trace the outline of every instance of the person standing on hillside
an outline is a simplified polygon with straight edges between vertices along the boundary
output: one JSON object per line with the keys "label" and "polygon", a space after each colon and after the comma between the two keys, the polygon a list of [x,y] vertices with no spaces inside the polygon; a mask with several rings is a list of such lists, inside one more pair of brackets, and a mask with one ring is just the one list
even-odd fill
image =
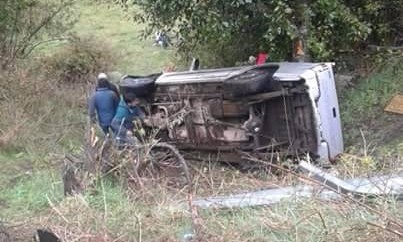
{"label": "person standing on hillside", "polygon": [[97,76],[97,80],[101,80],[102,79],[106,80],[106,81],[108,84],[108,89],[112,90],[119,98],[120,95],[118,89],[115,84],[113,84],[110,80],[109,82],[108,76],[104,73],[99,73],[98,78]]}
{"label": "person standing on hillside", "polygon": [[96,122],[96,118],[98,118],[98,123],[103,131],[105,135],[109,134],[110,129],[112,120],[115,115],[116,111],[119,101],[119,95],[115,86],[115,90],[111,87],[111,83],[107,80],[106,74],[102,73],[97,77],[97,86],[94,94],[90,97],[89,102],[89,114],[91,122],[94,123]]}

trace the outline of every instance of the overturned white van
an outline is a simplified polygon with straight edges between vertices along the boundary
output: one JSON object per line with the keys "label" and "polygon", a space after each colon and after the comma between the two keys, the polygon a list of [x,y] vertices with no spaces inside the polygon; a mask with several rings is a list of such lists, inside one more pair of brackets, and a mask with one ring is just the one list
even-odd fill
{"label": "overturned white van", "polygon": [[158,131],[157,136],[160,140],[174,144],[179,148],[193,152],[212,153],[216,155],[215,159],[230,162],[242,162],[246,157],[255,156],[266,160],[275,157],[293,157],[308,154],[314,158],[332,160],[343,151],[343,143],[339,109],[333,72],[331,63],[290,63],[272,63],[264,65],[168,73],[146,76],[124,76],[119,87],[124,96],[131,92],[144,99],[143,108],[147,117],[147,125]]}

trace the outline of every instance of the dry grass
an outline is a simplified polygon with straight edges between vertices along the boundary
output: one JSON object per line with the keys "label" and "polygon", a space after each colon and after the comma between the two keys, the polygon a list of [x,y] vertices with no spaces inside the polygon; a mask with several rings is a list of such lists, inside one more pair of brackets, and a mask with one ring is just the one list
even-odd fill
{"label": "dry grass", "polygon": [[98,242],[117,241],[111,237],[104,219],[98,212],[90,207],[83,197],[79,196],[68,198],[61,203],[56,205],[49,200],[51,207],[51,212],[49,216],[45,217],[43,221],[42,220],[43,227],[47,228],[64,241],[100,241]]}
{"label": "dry grass", "polygon": [[90,192],[84,196],[79,195],[67,198],[62,202],[58,204],[51,203],[51,214],[42,217],[41,221],[42,227],[48,228],[65,241],[176,241],[176,226],[182,226],[175,223],[185,223],[188,218],[187,212],[171,205],[180,200],[181,195],[175,195],[167,190],[153,187],[151,190],[135,191],[137,192],[116,190],[108,184],[100,184],[99,190]]}
{"label": "dry grass", "polygon": [[294,184],[298,181],[294,176],[287,175],[279,176],[263,171],[247,171],[243,172],[239,170],[239,168],[226,164],[224,164],[209,160],[211,161],[190,161],[193,179],[194,195],[199,197],[210,196],[225,195],[233,193],[237,193],[254,190],[267,189]]}
{"label": "dry grass", "polygon": [[11,127],[8,127],[7,130],[3,131],[0,136],[0,148],[6,147],[7,145],[12,143],[15,142],[15,138],[16,138],[24,122],[23,120],[21,123],[18,123]]}
{"label": "dry grass", "polygon": [[203,223],[206,229],[202,232],[203,241],[311,241],[399,241],[401,235],[395,233],[382,228],[388,223],[380,217],[374,216],[361,207],[349,202],[341,203],[327,203],[314,199],[296,199],[291,201],[286,201],[273,207],[256,209],[245,209],[221,211],[207,211],[201,214]]}
{"label": "dry grass", "polygon": [[[110,178],[104,177],[96,186],[89,190],[85,194],[67,198],[60,203],[53,202],[49,200],[51,213],[40,218],[42,226],[50,229],[61,237],[65,242],[80,238],[78,241],[185,241],[184,237],[192,237],[194,241],[381,241],[400,241],[403,235],[403,220],[402,205],[391,199],[378,198],[367,200],[357,200],[347,197],[341,201],[327,202],[314,198],[293,198],[276,205],[268,207],[254,207],[238,209],[204,210],[195,209],[189,211],[188,202],[189,198],[185,192],[160,184],[148,184],[140,189],[134,189],[118,183],[111,182]],[[232,180],[225,177],[226,173],[235,173],[216,166],[207,170],[202,168],[194,172],[205,174],[194,176],[194,183],[207,188],[199,193],[197,188],[192,196],[225,194],[237,185],[242,186],[245,181],[250,189],[263,180],[258,178]],[[215,176],[213,184],[211,177]]]}
{"label": "dry grass", "polygon": [[104,175],[82,195],[68,197],[61,201],[56,200],[44,194],[50,206],[35,218],[31,219],[37,228],[46,228],[54,232],[64,241],[190,241],[184,238],[193,238],[193,241],[372,241],[401,241],[403,230],[403,212],[401,204],[392,199],[376,198],[365,200],[356,200],[347,196],[343,201],[326,202],[315,198],[292,198],[270,207],[254,207],[235,209],[208,210],[190,209],[188,205],[191,197],[212,196],[271,187],[276,182],[292,184],[304,177],[300,174],[295,176],[291,171],[287,177],[258,176],[254,174],[242,173],[229,166],[215,163],[192,163],[194,190],[190,197],[185,190],[171,188],[161,183],[145,183],[143,187],[133,187],[119,179]]}
{"label": "dry grass", "polygon": [[341,177],[346,179],[358,177],[363,177],[386,174],[396,174],[403,171],[403,154],[402,143],[395,144],[391,146],[376,146],[370,143],[368,144],[364,137],[363,145],[359,146],[349,147],[348,151],[340,156],[336,164],[332,167],[336,174]]}
{"label": "dry grass", "polygon": [[[297,198],[287,199],[276,205],[268,207],[215,210],[214,209],[199,211],[198,228],[197,235],[200,241],[401,241],[403,237],[403,221],[402,204],[391,198],[380,197],[369,199],[359,200],[352,197],[342,195],[344,199],[338,202],[326,202],[316,198]],[[319,184],[301,174],[290,171],[295,176],[314,184]]]}
{"label": "dry grass", "polygon": [[[35,154],[37,156],[42,156],[51,152],[75,149],[82,143],[82,134],[85,128],[87,99],[89,88],[88,84],[95,79],[95,73],[85,73],[85,77],[80,75],[84,73],[76,73],[75,77],[80,76],[83,78],[80,82],[71,83],[67,82],[62,83],[58,81],[59,73],[65,71],[66,66],[58,66],[61,68],[57,74],[55,71],[53,77],[50,73],[46,73],[46,68],[40,64],[35,64],[28,68],[24,65],[20,65],[16,69],[10,70],[3,70],[0,80],[0,111],[2,115],[0,122],[0,144],[2,149]],[[77,68],[82,68],[82,66],[77,66]],[[68,58],[64,55],[63,59]],[[73,62],[68,65],[74,65]],[[90,69],[95,72],[95,69]]]}

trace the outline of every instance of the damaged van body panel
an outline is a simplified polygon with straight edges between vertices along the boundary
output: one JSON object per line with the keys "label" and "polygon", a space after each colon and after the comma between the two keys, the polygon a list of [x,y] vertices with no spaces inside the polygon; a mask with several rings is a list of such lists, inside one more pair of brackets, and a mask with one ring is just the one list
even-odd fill
{"label": "damaged van body panel", "polygon": [[317,151],[319,156],[323,158],[329,157],[329,159],[334,159],[339,154],[343,152],[343,142],[341,124],[339,113],[339,109],[335,83],[332,68],[332,64],[328,63],[318,65],[314,65],[308,70],[301,74],[301,78],[304,79],[306,84],[309,88],[310,97],[313,107],[315,118],[314,118],[316,126],[318,143]]}
{"label": "damaged van body panel", "polygon": [[[142,93],[146,101],[143,107],[150,121],[150,126],[159,129],[158,138],[163,141],[170,142],[182,149],[197,151],[210,151],[221,154],[219,160],[231,162],[242,162],[242,154],[252,153],[260,157],[266,157],[276,155],[292,156],[309,153],[313,157],[323,159],[333,159],[343,151],[343,144],[337,98],[331,63],[271,63],[266,65],[167,73],[161,75],[155,78],[150,91]],[[123,94],[130,89],[128,85],[120,87]]]}

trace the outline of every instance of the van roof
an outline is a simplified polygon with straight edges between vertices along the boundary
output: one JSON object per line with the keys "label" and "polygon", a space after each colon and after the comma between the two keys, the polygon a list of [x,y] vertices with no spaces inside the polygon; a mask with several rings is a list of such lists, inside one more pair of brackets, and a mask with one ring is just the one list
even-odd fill
{"label": "van roof", "polygon": [[[216,69],[205,69],[194,71],[175,72],[165,73],[156,80],[156,84],[160,85],[179,84],[202,83],[222,82],[227,78],[249,70],[257,69],[262,66],[243,66],[241,67],[222,68]],[[273,77],[280,81],[296,81],[300,80],[302,75],[307,71],[311,70],[316,67],[321,66],[326,66],[331,63],[310,63],[288,62],[282,62],[278,63],[268,63],[264,65],[269,66],[278,65],[279,69],[275,73]]]}

